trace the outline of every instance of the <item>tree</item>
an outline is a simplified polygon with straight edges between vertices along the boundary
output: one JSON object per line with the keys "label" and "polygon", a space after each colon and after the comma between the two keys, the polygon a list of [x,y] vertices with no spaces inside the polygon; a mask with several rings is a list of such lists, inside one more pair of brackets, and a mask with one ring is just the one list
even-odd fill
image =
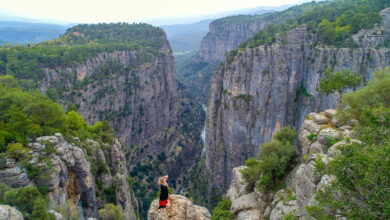
{"label": "tree", "polygon": [[99,210],[99,214],[102,220],[122,220],[124,217],[122,213],[122,209],[120,207],[110,203],[103,206],[105,207]]}
{"label": "tree", "polygon": [[[367,84],[367,86],[354,92],[348,93],[342,100],[350,107],[339,112],[339,116],[343,120],[347,121],[356,120],[357,124],[353,132],[354,138],[362,141],[361,145],[356,143],[349,145],[339,147],[341,154],[330,161],[324,170],[325,174],[336,177],[331,183],[316,193],[316,200],[320,202],[318,206],[309,206],[307,209],[309,214],[317,219],[326,219],[333,218],[337,215],[351,219],[390,219],[390,158],[390,68],[378,71],[374,75],[374,79]],[[316,170],[320,168],[320,164],[316,164]]]}
{"label": "tree", "polygon": [[276,188],[289,170],[296,154],[294,143],[296,137],[296,133],[292,128],[285,127],[276,133],[271,141],[266,143],[261,146],[261,150],[258,156],[258,159],[252,158],[248,159],[245,163],[247,168],[242,170],[241,173],[248,184],[247,187],[247,191],[251,191],[258,181],[258,190],[262,192],[268,192],[271,190]]}
{"label": "tree", "polygon": [[317,87],[317,91],[318,91],[327,95],[334,92],[338,92],[340,97],[339,102],[339,109],[341,106],[343,95],[343,90],[349,87],[356,87],[361,84],[363,80],[363,76],[357,76],[357,73],[351,74],[349,70],[345,70],[336,72],[334,74],[330,68],[325,72],[325,77],[321,79],[319,87]]}

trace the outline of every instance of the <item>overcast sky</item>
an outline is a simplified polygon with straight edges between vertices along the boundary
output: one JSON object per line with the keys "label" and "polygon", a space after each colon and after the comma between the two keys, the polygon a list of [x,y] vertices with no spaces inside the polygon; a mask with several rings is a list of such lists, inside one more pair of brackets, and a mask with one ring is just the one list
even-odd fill
{"label": "overcast sky", "polygon": [[294,4],[302,0],[0,0],[0,9],[10,12],[15,15],[26,17],[49,18],[71,22],[84,23],[111,22],[133,22],[155,18],[185,16],[207,14],[242,9],[251,8],[259,6],[277,6],[285,4]]}

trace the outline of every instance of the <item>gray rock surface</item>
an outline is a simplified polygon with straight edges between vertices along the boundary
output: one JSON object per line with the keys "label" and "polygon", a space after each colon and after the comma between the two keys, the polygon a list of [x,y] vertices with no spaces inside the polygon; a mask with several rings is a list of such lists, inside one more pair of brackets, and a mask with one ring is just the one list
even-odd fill
{"label": "gray rock surface", "polygon": [[[326,145],[322,144],[320,138],[309,141],[304,141],[309,133],[308,129],[320,127],[319,129],[311,130],[317,134],[328,134],[334,131],[338,132],[336,128],[328,124],[325,127],[319,126],[330,121],[336,114],[335,110],[326,110],[323,114],[309,113],[310,117],[306,117],[298,134],[298,139],[303,139],[298,141],[298,149],[300,153],[299,157],[302,162],[288,173],[285,180],[286,188],[278,191],[275,194],[256,192],[256,186],[250,194],[240,194],[236,192],[247,184],[238,171],[244,169],[244,166],[234,168],[232,172],[232,182],[228,190],[227,196],[232,202],[231,210],[235,215],[235,219],[259,219],[266,218],[274,220],[283,219],[285,215],[292,215],[298,217],[298,219],[305,219],[306,215],[306,207],[309,205],[318,205],[318,201],[315,200],[315,192],[322,189],[326,185],[330,184],[335,178],[334,176],[324,175],[315,172],[315,161],[320,158],[326,167],[332,159],[339,153],[338,147],[354,143],[360,143],[360,141],[352,139],[342,139],[328,149]],[[349,126],[339,125],[345,131],[352,131],[353,127]],[[317,120],[313,119],[317,116]]]}
{"label": "gray rock surface", "polygon": [[[102,145],[92,140],[87,140],[83,143],[78,141],[71,143],[64,139],[61,134],[57,133],[52,136],[46,136],[37,138],[35,142],[29,144],[31,154],[32,158],[29,162],[31,166],[44,168],[42,172],[34,177],[31,184],[38,185],[47,185],[49,192],[50,204],[52,208],[61,207],[66,203],[77,210],[80,210],[80,216],[98,217],[98,209],[108,202],[103,198],[96,198],[97,193],[105,194],[96,184],[96,180],[101,181],[105,188],[116,185],[116,203],[122,207],[124,214],[126,220],[135,220],[136,216],[137,204],[127,182],[127,177],[128,173],[123,147],[117,139],[112,145],[104,144]],[[99,177],[94,176],[90,160],[95,163],[99,161],[107,166],[107,171]],[[56,152],[50,153],[45,149],[49,147],[49,143]],[[78,208],[80,203],[88,203],[88,207]],[[90,149],[88,154],[86,149],[81,147],[87,145]],[[8,170],[6,169],[0,169],[0,174]],[[56,219],[60,219],[60,216],[56,215]],[[46,159],[50,159],[49,164]]]}
{"label": "gray rock surface", "polygon": [[231,210],[232,212],[236,214],[241,211],[257,208],[257,199],[256,194],[255,192],[251,192],[253,193],[243,195],[236,199],[232,201]]}
{"label": "gray rock surface", "polygon": [[[388,66],[390,59],[390,48],[377,48],[377,45],[369,43],[355,49],[347,48],[338,48],[321,44],[315,45],[312,40],[317,36],[311,36],[304,25],[287,32],[285,39],[281,39],[270,46],[260,46],[253,48],[247,48],[240,51],[230,63],[225,63],[213,74],[209,105],[207,110],[206,129],[207,130],[205,147],[207,172],[211,173],[213,186],[225,193],[232,180],[232,169],[243,164],[247,158],[256,156],[262,144],[270,140],[276,131],[285,126],[291,126],[299,130],[309,112],[319,112],[337,106],[339,97],[336,93],[326,96],[315,90],[330,65],[335,70],[348,69],[364,77],[365,82],[371,79],[375,70]],[[385,10],[381,13],[384,17],[384,24],[389,24],[389,10]],[[338,128],[341,124],[333,116],[332,123]],[[318,137],[322,144],[327,144],[322,134]],[[389,26],[384,25],[385,32],[390,32]],[[323,126],[319,124],[310,130],[315,131],[315,127]],[[328,134],[338,136],[333,131]],[[370,30],[366,34],[370,39]]]}
{"label": "gray rock surface", "polygon": [[0,220],[22,220],[24,219],[22,214],[15,208],[11,206],[7,205],[0,205]]}
{"label": "gray rock surface", "polygon": [[14,188],[22,187],[27,186],[32,184],[27,175],[27,170],[26,170],[19,165],[12,165],[14,166],[8,168],[2,169],[0,169],[0,182],[2,182]]}
{"label": "gray rock surface", "polygon": [[[173,199],[172,204],[168,203],[167,208],[165,209],[158,209],[158,204],[159,200],[157,199],[152,202],[150,208],[148,212],[148,220],[181,220],[185,219],[190,220],[211,220],[211,214],[206,208],[195,205],[188,199],[186,197],[178,195],[171,195]],[[170,209],[170,205],[173,205],[172,211]]]}

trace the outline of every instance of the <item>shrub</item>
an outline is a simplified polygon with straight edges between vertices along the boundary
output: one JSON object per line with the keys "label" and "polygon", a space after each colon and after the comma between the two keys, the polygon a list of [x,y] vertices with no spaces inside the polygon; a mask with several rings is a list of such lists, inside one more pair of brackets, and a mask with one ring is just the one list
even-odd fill
{"label": "shrub", "polygon": [[389,134],[390,128],[390,69],[385,69],[375,73],[374,79],[368,83],[366,87],[354,92],[347,94],[344,99],[344,103],[350,107],[340,112],[340,114],[344,120],[357,120],[357,125],[354,131],[354,138],[361,140],[362,144],[353,143],[349,145],[338,147],[342,153],[329,162],[325,169],[324,165],[316,161],[316,170],[320,170],[323,174],[327,174],[337,178],[328,185],[326,185],[316,193],[316,200],[320,202],[317,207],[312,206],[306,207],[310,216],[316,219],[321,219],[330,218],[337,215],[351,219],[390,219],[390,204],[389,200],[390,196],[390,171],[390,138]]}
{"label": "shrub", "polygon": [[290,128],[283,128],[278,132],[276,133],[271,141],[266,143],[261,146],[261,150],[258,156],[259,160],[251,158],[246,161],[247,168],[241,171],[245,180],[248,184],[246,189],[249,191],[253,190],[254,185],[259,181],[258,188],[259,191],[266,192],[275,189],[279,186],[280,182],[286,174],[292,167],[296,154],[294,143],[296,136],[296,132]]}
{"label": "shrub", "polygon": [[54,219],[54,215],[48,214],[48,210],[49,206],[48,202],[36,187],[23,187],[16,189],[12,189],[4,184],[0,184],[0,199],[2,204],[6,204],[17,207],[21,212],[25,218],[30,219]]}
{"label": "shrub", "polygon": [[214,209],[212,213],[212,220],[233,220],[234,218],[234,213],[230,211],[230,209],[232,202],[229,200],[223,200],[218,203],[218,204]]}
{"label": "shrub", "polygon": [[29,156],[29,149],[24,147],[22,144],[18,143],[11,143],[7,145],[7,154],[14,158],[15,160],[19,160],[30,157]]}
{"label": "shrub", "polygon": [[251,192],[253,189],[256,183],[259,179],[259,178],[262,173],[261,167],[261,163],[260,161],[255,159],[256,158],[249,158],[249,159],[245,161],[245,164],[248,168],[241,170],[241,172],[247,184],[246,189],[247,192]]}
{"label": "shrub", "polygon": [[115,185],[111,185],[113,186],[104,189],[104,192],[106,196],[107,201],[110,203],[115,203],[116,201],[116,187]]}
{"label": "shrub", "polygon": [[316,135],[313,133],[312,133],[308,135],[307,138],[310,142],[311,141],[315,139]]}
{"label": "shrub", "polygon": [[103,206],[105,207],[99,210],[99,214],[102,220],[120,220],[124,219],[124,214],[123,216],[122,210],[120,207],[110,203]]}
{"label": "shrub", "polygon": [[343,95],[343,90],[349,87],[355,87],[359,86],[362,82],[364,77],[360,76],[357,76],[357,73],[351,74],[349,70],[340,71],[333,73],[331,69],[328,69],[325,74],[325,78],[321,79],[320,84],[317,88],[318,91],[327,95],[328,95],[333,92],[338,92],[340,97],[339,102],[339,109],[341,106]]}
{"label": "shrub", "polygon": [[282,129],[275,134],[273,138],[279,141],[284,145],[291,144],[289,145],[293,145],[295,141],[295,139],[297,135],[296,131],[288,127],[283,127]]}

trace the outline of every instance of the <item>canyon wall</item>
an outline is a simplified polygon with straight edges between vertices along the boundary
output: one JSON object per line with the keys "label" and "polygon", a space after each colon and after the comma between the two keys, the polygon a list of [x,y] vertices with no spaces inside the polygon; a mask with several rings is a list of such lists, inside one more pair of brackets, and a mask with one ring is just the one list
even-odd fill
{"label": "canyon wall", "polygon": [[383,18],[383,26],[368,30],[362,30],[353,37],[358,48],[339,48],[315,43],[317,37],[309,33],[304,25],[289,31],[286,36],[278,35],[275,43],[270,46],[263,45],[253,48],[247,48],[240,50],[231,62],[226,62],[213,74],[209,105],[207,111],[206,127],[207,131],[206,140],[206,168],[213,178],[213,186],[222,192],[226,191],[231,182],[233,168],[243,164],[246,159],[257,155],[262,144],[270,140],[275,131],[284,126],[290,126],[298,130],[307,114],[313,111],[320,111],[337,106],[338,96],[334,94],[327,96],[319,94],[316,89],[326,70],[331,67],[335,70],[348,69],[363,76],[365,81],[369,80],[376,69],[384,68],[390,64],[390,49],[382,46],[389,31],[389,8],[381,12]]}

